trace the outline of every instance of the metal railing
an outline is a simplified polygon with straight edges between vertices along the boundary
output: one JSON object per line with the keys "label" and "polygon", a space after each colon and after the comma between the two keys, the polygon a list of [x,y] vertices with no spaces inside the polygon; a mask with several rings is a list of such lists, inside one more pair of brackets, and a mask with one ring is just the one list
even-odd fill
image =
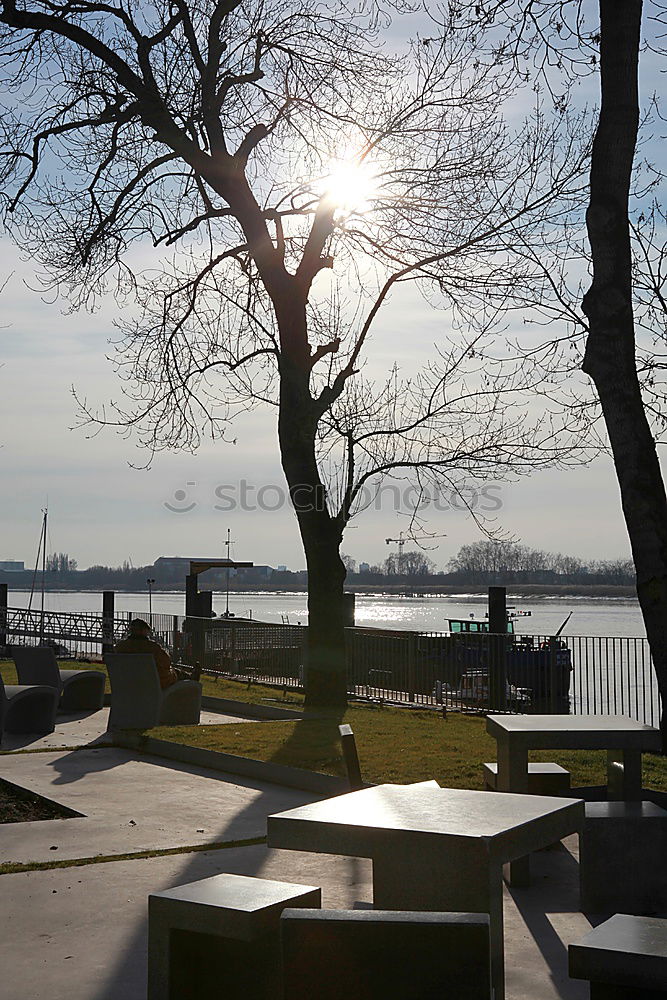
{"label": "metal railing", "polygon": [[[489,635],[484,633],[413,632],[354,627],[345,629],[349,692],[354,697],[398,704],[471,711],[544,712],[570,712],[576,714],[621,714],[655,726],[660,720],[660,700],[648,643],[644,638],[570,636],[566,637]],[[302,689],[307,668],[307,626],[265,623],[231,619],[193,619],[178,615],[145,615],[157,638],[177,661],[200,665],[204,673],[266,683],[285,688]],[[92,613],[46,612],[7,608],[0,622],[0,645],[47,641],[79,657],[101,658],[102,651],[123,637],[135,612],[119,612],[111,620]]]}
{"label": "metal railing", "polygon": [[13,644],[30,644],[45,643],[53,646],[58,656],[77,659],[101,658],[103,644],[111,645],[127,633],[128,617],[116,615],[111,619],[96,613],[29,610],[21,608],[3,608],[1,612],[0,629],[0,646],[9,646]]}
{"label": "metal railing", "polygon": [[348,632],[348,665],[353,693],[389,701],[473,711],[490,711],[625,715],[654,726],[659,723],[661,709],[657,683],[646,638],[569,636],[557,639],[544,635],[507,637],[503,635],[460,633],[395,633],[351,628]]}

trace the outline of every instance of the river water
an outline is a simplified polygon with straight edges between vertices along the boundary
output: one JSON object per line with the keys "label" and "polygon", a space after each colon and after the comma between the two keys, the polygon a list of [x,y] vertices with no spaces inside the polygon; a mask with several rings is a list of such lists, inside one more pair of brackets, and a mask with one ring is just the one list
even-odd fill
{"label": "river water", "polygon": [[[530,611],[532,615],[516,619],[515,629],[518,633],[546,635],[554,634],[571,610],[572,614],[563,634],[573,636],[644,637],[645,631],[638,603],[631,599],[560,597],[508,599],[508,604],[518,611]],[[486,600],[485,596],[462,594],[447,596],[402,597],[394,595],[356,595],[356,623],[363,626],[430,631],[447,631],[449,618],[485,618]],[[229,612],[271,622],[307,623],[307,601],[305,593],[230,593]],[[100,612],[102,603],[101,594],[89,592],[47,592],[45,596],[45,610]],[[183,592],[157,592],[152,597],[153,613],[184,614],[184,597]],[[116,593],[116,610],[147,614],[149,610],[149,596],[145,593]],[[29,593],[9,590],[9,607],[28,607]],[[225,594],[214,593],[214,610],[218,615],[225,612]],[[34,595],[32,606],[39,609],[41,595]]]}

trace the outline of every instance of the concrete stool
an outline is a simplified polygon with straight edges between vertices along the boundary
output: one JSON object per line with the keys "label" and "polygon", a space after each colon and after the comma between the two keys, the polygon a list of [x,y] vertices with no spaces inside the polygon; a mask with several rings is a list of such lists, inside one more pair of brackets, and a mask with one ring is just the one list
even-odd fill
{"label": "concrete stool", "polygon": [[589,980],[591,1000],[657,1000],[667,998],[667,920],[617,914],[593,930],[578,943],[569,946],[569,973],[572,978]]}
{"label": "concrete stool", "polygon": [[640,802],[586,802],[584,828],[580,838],[580,866],[581,908],[583,912],[643,914],[667,913],[667,811],[648,801]]}
{"label": "concrete stool", "polygon": [[[554,762],[530,762],[528,766],[528,790],[530,794],[540,795],[567,796],[570,791],[570,772]],[[497,762],[483,763],[485,787],[489,790],[497,791],[498,767]]]}
{"label": "concrete stool", "polygon": [[280,915],[285,907],[319,907],[321,903],[321,888],[227,874],[219,875],[149,895],[148,1000],[208,1000],[224,996],[226,1000],[264,1000],[281,995],[280,952]]}
{"label": "concrete stool", "polygon": [[341,996],[366,1000],[396,1000],[450,998],[457,1000],[491,1000],[491,986],[489,918],[487,914],[395,911],[286,909],[281,918],[284,991],[283,1000],[340,1000]]}

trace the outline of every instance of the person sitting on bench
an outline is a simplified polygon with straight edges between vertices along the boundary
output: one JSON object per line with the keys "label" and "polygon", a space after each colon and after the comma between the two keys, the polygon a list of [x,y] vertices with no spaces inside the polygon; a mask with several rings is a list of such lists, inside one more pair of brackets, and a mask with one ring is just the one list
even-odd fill
{"label": "person sitting on bench", "polygon": [[150,638],[151,629],[148,623],[138,617],[130,622],[128,637],[118,642],[114,647],[114,652],[123,653],[145,653],[153,655],[158,672],[161,688],[164,689],[179,681],[179,676],[173,666],[168,652],[157,642]]}

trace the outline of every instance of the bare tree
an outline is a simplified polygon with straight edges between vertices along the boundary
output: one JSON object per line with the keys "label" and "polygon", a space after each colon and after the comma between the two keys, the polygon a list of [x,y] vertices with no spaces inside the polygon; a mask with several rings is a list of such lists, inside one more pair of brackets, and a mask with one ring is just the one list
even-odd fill
{"label": "bare tree", "polygon": [[46,568],[47,572],[62,574],[72,572],[76,570],[78,565],[77,560],[70,557],[68,553],[54,553],[46,557]]}
{"label": "bare tree", "polygon": [[384,562],[384,573],[388,576],[402,576],[412,579],[433,575],[437,565],[425,552],[415,549],[390,554]]}
{"label": "bare tree", "polygon": [[[306,555],[309,585],[308,704],[342,705],[346,698],[342,596],[345,568],[339,553],[344,528],[356,509],[364,509],[382,477],[414,475],[418,495],[430,483],[455,488],[469,475],[525,470],[563,456],[571,445],[553,415],[528,420],[526,398],[541,382],[537,368],[508,350],[483,352],[508,292],[528,277],[503,236],[519,232],[526,242],[582,195],[582,154],[576,128],[550,127],[538,111],[512,129],[501,118],[514,84],[504,66],[475,60],[474,33],[449,35],[436,20],[407,56],[389,57],[378,43],[383,9],[372,2],[311,9],[282,0],[173,1],[170,5],[3,0],[0,54],[10,97],[4,109],[3,199],[22,242],[75,305],[91,305],[106,288],[136,296],[141,312],[123,331],[116,355],[126,394],[110,413],[83,406],[88,419],[135,430],[148,448],[196,447],[203,432],[224,436],[234,413],[262,401],[276,406],[280,454]],[[362,374],[365,356],[397,291],[411,283],[450,312],[453,324],[450,344],[414,377],[392,372],[379,384]],[[134,263],[153,246],[153,270],[142,272]],[[472,317],[481,322],[471,337],[464,335]]]}
{"label": "bare tree", "polygon": [[[642,113],[637,79],[641,45],[664,56],[665,4],[655,1],[649,6],[654,33],[648,38],[642,36],[643,0],[600,0],[596,6],[579,0],[530,0],[526,3],[466,2],[456,4],[459,23],[466,30],[473,21],[480,31],[480,43],[489,61],[508,60],[525,79],[538,79],[550,90],[557,111],[567,105],[571,95],[568,85],[579,74],[599,70],[601,101],[592,151],[586,225],[590,250],[591,285],[580,300],[584,318],[576,312],[577,300],[567,290],[567,264],[551,271],[551,296],[537,301],[547,318],[567,319],[575,332],[566,333],[558,341],[573,347],[577,336],[584,338],[582,369],[592,379],[614,462],[635,567],[637,591],[663,704],[667,704],[667,497],[656,449],[666,423],[665,362],[665,268],[664,211],[651,195],[665,174],[638,161],[638,139]],[[555,258],[532,244],[526,255],[548,268]],[[571,264],[576,244],[572,230],[562,236],[567,250],[560,258]],[[563,363],[552,341],[545,349],[544,358],[555,367]],[[667,715],[663,712],[663,746],[667,735]],[[645,117],[651,104],[650,94],[644,106]]]}
{"label": "bare tree", "polygon": [[346,573],[357,573],[357,561],[352,557],[345,553],[341,553],[341,559],[345,567]]}

